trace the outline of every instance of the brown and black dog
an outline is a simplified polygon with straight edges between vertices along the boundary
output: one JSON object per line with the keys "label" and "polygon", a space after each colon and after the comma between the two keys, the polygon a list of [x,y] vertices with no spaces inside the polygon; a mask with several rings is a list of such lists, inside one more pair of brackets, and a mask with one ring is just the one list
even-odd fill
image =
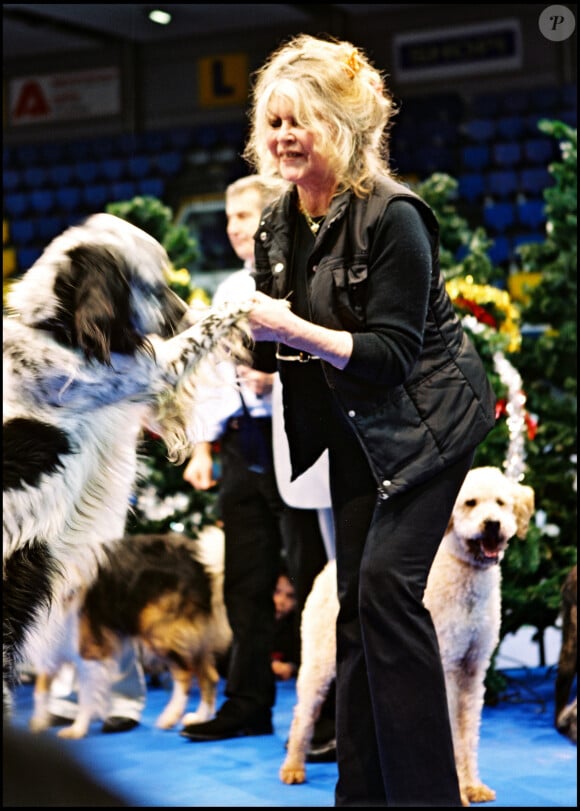
{"label": "brown and black dog", "polygon": [[[194,723],[209,720],[215,713],[217,683],[219,679],[215,661],[229,650],[232,635],[223,599],[223,566],[224,542],[222,530],[214,525],[203,529],[195,539],[177,533],[128,535],[107,548],[96,577],[79,602],[75,612],[76,635],[78,639],[76,665],[79,684],[79,717],[86,720],[58,732],[62,737],[82,737],[87,734],[89,721],[100,713],[95,699],[103,692],[103,680],[109,672],[109,689],[112,670],[104,667],[118,649],[122,640],[131,636],[146,651],[168,668],[173,682],[172,696],[155,723],[158,728],[169,729],[179,722]],[[34,703],[43,708],[42,694],[50,688],[50,674],[38,674]],[[200,692],[200,702],[195,712],[185,714],[191,688],[196,678]],[[100,665],[104,675],[89,685],[83,684],[89,665]],[[37,730],[46,726],[33,717],[31,726]]]}

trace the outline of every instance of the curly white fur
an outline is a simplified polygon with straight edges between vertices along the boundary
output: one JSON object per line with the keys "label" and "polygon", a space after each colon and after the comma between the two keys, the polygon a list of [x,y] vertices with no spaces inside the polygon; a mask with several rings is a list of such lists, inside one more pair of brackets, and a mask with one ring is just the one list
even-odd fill
{"label": "curly white fur", "polygon": [[[470,471],[457,498],[452,517],[433,564],[425,590],[424,601],[432,616],[437,633],[445,675],[457,768],[463,805],[495,799],[495,792],[481,782],[478,773],[477,756],[485,677],[493,652],[499,641],[501,615],[500,564],[510,539],[515,536],[524,538],[534,509],[534,493],[531,487],[513,482],[496,467],[480,467]],[[287,754],[280,770],[280,779],[285,783],[303,783],[306,778],[305,758],[312,735],[314,722],[336,671],[335,652],[335,626],[338,609],[335,562],[331,560],[316,579],[302,614],[302,661],[297,680],[297,702],[290,731]]]}

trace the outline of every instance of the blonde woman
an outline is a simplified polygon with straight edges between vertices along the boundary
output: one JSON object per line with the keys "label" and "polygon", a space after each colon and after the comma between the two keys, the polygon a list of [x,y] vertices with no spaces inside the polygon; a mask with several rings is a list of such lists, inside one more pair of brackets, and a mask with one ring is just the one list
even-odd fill
{"label": "blonde woman", "polygon": [[293,476],[299,476],[328,449],[340,607],[337,628],[337,687],[336,708],[338,775],[335,797],[336,806],[461,806],[443,677],[435,629],[422,601],[427,576],[476,446],[494,426],[494,398],[479,356],[461,329],[439,269],[438,223],[429,206],[389,173],[387,133],[394,107],[382,77],[364,53],[348,42],[299,35],[277,49],[256,74],[252,97],[251,130],[246,155],[258,172],[289,181],[291,189],[265,211],[255,239],[256,292],[251,319],[259,367],[280,372]]}

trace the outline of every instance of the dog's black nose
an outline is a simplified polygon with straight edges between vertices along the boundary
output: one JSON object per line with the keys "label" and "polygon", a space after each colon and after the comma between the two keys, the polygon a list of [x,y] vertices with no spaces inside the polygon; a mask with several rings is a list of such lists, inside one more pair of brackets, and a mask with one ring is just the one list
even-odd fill
{"label": "dog's black nose", "polygon": [[499,534],[500,526],[500,521],[490,521],[485,522],[484,528],[485,534],[488,537],[497,538]]}

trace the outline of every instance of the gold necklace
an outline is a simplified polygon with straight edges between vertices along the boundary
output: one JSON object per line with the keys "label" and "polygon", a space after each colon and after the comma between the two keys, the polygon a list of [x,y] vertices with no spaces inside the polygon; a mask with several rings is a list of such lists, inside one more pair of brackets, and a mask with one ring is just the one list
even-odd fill
{"label": "gold necklace", "polygon": [[300,202],[299,209],[305,218],[308,225],[312,233],[316,236],[321,226],[324,219],[324,216],[316,218],[312,218],[306,211]]}

